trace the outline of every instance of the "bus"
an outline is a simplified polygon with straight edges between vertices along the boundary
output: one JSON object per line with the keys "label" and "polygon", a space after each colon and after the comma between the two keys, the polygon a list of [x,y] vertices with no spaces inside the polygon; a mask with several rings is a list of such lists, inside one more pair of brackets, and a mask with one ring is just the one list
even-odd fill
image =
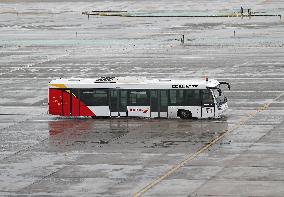
{"label": "bus", "polygon": [[74,78],[66,79],[62,78],[53,80],[49,83],[48,100],[49,110],[49,114],[63,116],[89,116],[94,118],[99,117],[136,117],[159,118],[177,118],[186,119],[197,118],[201,119],[206,118],[220,118],[228,108],[227,99],[220,87],[224,84],[230,89],[230,84],[226,82],[219,82],[214,79],[193,79],[189,80],[167,79],[148,79],[144,77],[101,77],[92,79],[84,78]]}

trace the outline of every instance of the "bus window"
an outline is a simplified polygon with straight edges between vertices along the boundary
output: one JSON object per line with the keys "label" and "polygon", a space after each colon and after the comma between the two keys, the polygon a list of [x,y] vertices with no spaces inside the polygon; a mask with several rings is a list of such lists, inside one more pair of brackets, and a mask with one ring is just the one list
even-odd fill
{"label": "bus window", "polygon": [[93,97],[94,91],[93,89],[82,89],[80,94],[80,98],[83,103],[88,106],[92,106],[94,105],[94,101]]}
{"label": "bus window", "polygon": [[191,89],[193,90],[185,90],[185,104],[183,105],[190,106],[199,106],[201,105],[200,90],[195,90]]}
{"label": "bus window", "polygon": [[184,90],[178,90],[177,93],[177,104],[180,105],[184,105]]}
{"label": "bus window", "polygon": [[169,93],[169,105],[172,106],[179,106],[184,105],[184,90],[170,90]]}
{"label": "bus window", "polygon": [[134,106],[149,106],[149,101],[147,93],[147,91],[143,90],[144,91],[140,90],[135,90],[133,91],[129,91],[129,105]]}
{"label": "bus window", "polygon": [[176,105],[177,103],[176,97],[177,95],[177,90],[170,90],[169,93],[169,105]]}
{"label": "bus window", "polygon": [[158,112],[158,94],[157,90],[150,90],[150,100],[151,106],[150,104],[151,108],[151,112]]}
{"label": "bus window", "polygon": [[108,91],[106,90],[97,89],[96,91],[95,89],[95,94],[93,95],[94,99],[95,106],[106,106],[110,105],[108,103]]}
{"label": "bus window", "polygon": [[213,96],[212,93],[209,89],[205,89],[207,90],[202,90],[202,103],[209,104],[213,104],[214,102]]}
{"label": "bus window", "polygon": [[87,105],[88,106],[108,106],[108,93],[106,89],[83,89],[81,92],[81,101]]}

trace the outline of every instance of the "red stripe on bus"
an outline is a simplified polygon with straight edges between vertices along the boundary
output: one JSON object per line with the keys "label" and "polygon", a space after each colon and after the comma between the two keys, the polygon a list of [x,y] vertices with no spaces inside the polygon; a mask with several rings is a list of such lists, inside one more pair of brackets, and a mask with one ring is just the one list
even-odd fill
{"label": "red stripe on bus", "polygon": [[63,115],[66,116],[71,116],[71,106],[70,108],[71,103],[69,102],[71,102],[71,98],[69,93],[65,91],[63,91]]}
{"label": "red stripe on bus", "polygon": [[[55,115],[70,116],[96,116],[85,104],[73,95],[72,96],[72,93],[70,98],[70,93],[63,90],[50,88],[49,91],[49,114]],[[70,103],[71,101],[72,99],[72,103]]]}

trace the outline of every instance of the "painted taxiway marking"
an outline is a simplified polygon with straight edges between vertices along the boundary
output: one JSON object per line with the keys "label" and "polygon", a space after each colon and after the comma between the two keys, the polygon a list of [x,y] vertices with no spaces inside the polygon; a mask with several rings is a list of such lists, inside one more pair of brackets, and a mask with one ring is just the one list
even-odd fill
{"label": "painted taxiway marking", "polygon": [[207,150],[223,138],[229,133],[240,127],[240,126],[244,124],[257,115],[258,113],[268,109],[270,105],[282,96],[284,95],[284,92],[283,92],[275,98],[269,103],[265,104],[257,109],[256,111],[250,113],[239,121],[237,124],[230,129],[226,129],[217,137],[209,142],[209,143],[202,147],[196,152],[192,154],[187,155],[185,159],[175,165],[167,171],[161,176],[154,180],[144,187],[139,191],[134,194],[134,197],[139,197],[141,196],[158,184],[166,178],[182,167],[187,163],[194,159],[199,155]]}

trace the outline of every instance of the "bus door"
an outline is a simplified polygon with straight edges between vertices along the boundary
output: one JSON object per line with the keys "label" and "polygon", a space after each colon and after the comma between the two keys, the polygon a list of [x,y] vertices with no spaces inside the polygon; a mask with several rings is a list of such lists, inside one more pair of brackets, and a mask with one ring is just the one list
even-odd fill
{"label": "bus door", "polygon": [[159,117],[159,103],[158,94],[158,90],[150,90],[150,105],[151,117],[154,118]]}
{"label": "bus door", "polygon": [[201,90],[201,108],[202,108],[201,111],[202,112],[201,115],[202,118],[207,118],[214,117],[215,115],[215,108],[214,99],[211,90],[207,89],[203,90]]}
{"label": "bus door", "polygon": [[119,116],[119,99],[120,101],[119,96],[119,90],[117,89],[111,89],[110,92],[110,103],[109,101],[110,105],[110,114],[112,118],[114,116],[115,117]]}
{"label": "bus door", "polygon": [[168,117],[168,91],[166,90],[160,90],[159,92],[158,90],[158,94],[159,100],[158,98],[159,106],[159,117],[166,118]]}
{"label": "bus door", "polygon": [[127,90],[119,90],[119,96],[118,107],[119,111],[118,115],[121,116],[128,116],[127,107]]}

